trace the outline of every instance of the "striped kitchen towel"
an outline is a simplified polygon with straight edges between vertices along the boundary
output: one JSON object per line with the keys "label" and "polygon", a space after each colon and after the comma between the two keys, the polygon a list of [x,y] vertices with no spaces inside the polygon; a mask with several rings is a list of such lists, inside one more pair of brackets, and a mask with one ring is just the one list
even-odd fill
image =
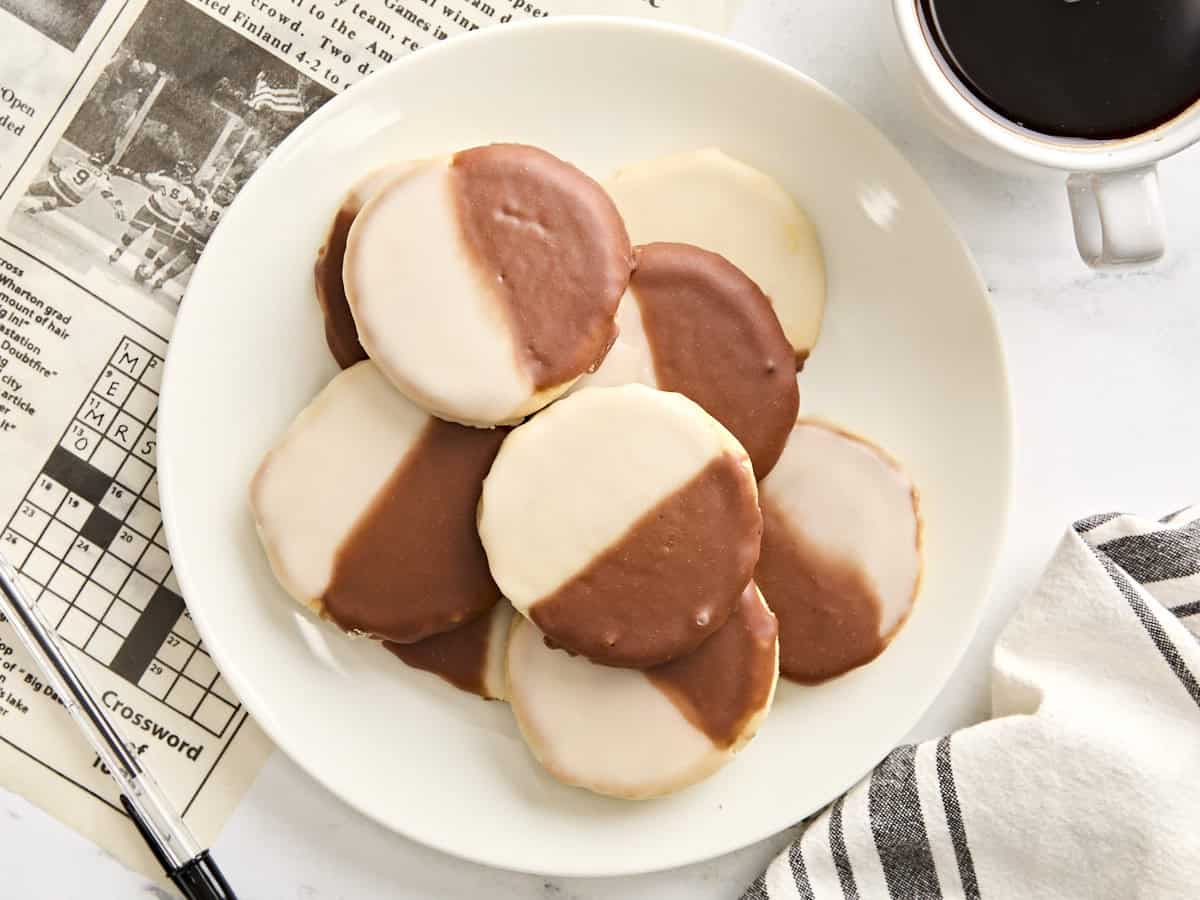
{"label": "striped kitchen towel", "polygon": [[995,648],[992,677],[992,719],[932,742],[896,748],[868,777],[824,810],[748,889],[742,900],[842,900],[882,898],[1039,898],[1103,900],[1200,897],[1200,588],[1200,506],[1157,521],[1114,513],[1080,520],[1066,535],[1036,592],[1008,623]]}

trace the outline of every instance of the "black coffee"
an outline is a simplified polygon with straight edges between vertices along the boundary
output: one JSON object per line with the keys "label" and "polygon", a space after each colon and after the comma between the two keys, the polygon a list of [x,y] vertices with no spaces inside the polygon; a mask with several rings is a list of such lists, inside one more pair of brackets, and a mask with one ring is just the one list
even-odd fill
{"label": "black coffee", "polygon": [[935,41],[958,76],[981,100],[1003,116],[1032,130],[1056,136],[1096,139],[1122,138],[1144,132],[1166,122],[1200,99],[1200,0],[917,0]]}

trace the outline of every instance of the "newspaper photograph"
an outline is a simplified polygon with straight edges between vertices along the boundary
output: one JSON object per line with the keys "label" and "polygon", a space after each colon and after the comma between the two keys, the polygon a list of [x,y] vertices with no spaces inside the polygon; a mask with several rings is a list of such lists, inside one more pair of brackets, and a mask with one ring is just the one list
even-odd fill
{"label": "newspaper photograph", "polygon": [[[388,63],[458,34],[530,18],[578,13],[635,15],[722,32],[738,6],[718,0],[0,0],[0,468],[0,547],[118,725],[202,842],[212,842],[251,784],[272,748],[206,653],[175,577],[162,527],[155,461],[158,394],[171,329],[194,267],[235,196],[289,133],[335,95]],[[5,623],[0,620],[0,787],[23,795],[137,871],[159,878],[162,873],[127,818],[115,787]]]}
{"label": "newspaper photograph", "polygon": [[185,0],[150,0],[98,77],[20,201],[7,230],[45,253],[98,291],[135,291],[173,309],[181,299],[188,275],[225,210],[246,180],[295,125],[333,96],[333,92],[296,71],[266,49],[247,40]]}

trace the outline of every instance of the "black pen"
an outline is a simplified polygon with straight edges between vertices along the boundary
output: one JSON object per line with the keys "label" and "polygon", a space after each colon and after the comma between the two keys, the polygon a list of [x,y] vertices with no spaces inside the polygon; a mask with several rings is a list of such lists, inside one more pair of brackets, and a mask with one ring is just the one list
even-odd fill
{"label": "black pen", "polygon": [[127,746],[81,676],[64,653],[55,634],[21,589],[16,572],[8,561],[0,554],[0,609],[9,619],[22,643],[42,670],[47,679],[121,791],[120,801],[166,874],[188,900],[236,900],[236,896],[207,850],[202,847],[167,800],[161,789]]}

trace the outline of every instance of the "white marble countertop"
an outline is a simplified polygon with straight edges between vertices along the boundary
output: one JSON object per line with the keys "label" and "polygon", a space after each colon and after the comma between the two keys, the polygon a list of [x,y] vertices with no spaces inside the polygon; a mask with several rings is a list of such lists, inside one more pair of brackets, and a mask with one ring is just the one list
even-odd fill
{"label": "white marble countertop", "polygon": [[[1014,502],[1009,539],[984,623],[954,678],[912,734],[926,737],[987,716],[989,647],[1013,606],[1029,591],[1067,523],[1084,514],[1115,509],[1162,514],[1200,498],[1200,418],[1195,409],[1200,387],[1200,148],[1164,163],[1160,172],[1172,243],[1167,260],[1147,271],[1119,275],[1090,273],[1076,258],[1062,180],[1033,183],[988,172],[937,143],[902,106],[876,55],[873,18],[889,14],[882,0],[748,0],[733,36],[782,59],[827,85],[878,124],[930,181],[975,254],[993,297],[1010,363],[1018,438]],[[305,900],[569,898],[576,900],[735,898],[789,836],[785,834],[735,854],[681,870],[637,878],[601,881],[551,880],[484,869],[420,847],[381,829],[353,812],[276,753],[214,848],[242,897]],[[0,791],[0,869],[4,896],[32,900],[167,896],[19,798]]]}

